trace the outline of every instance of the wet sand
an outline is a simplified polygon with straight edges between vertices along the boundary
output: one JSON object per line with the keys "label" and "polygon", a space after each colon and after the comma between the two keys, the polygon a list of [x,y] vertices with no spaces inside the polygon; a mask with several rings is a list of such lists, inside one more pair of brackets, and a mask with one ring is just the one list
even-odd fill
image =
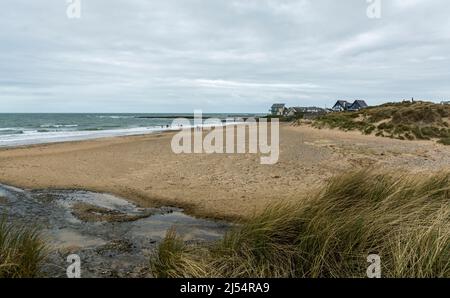
{"label": "wet sand", "polygon": [[403,141],[362,135],[358,132],[345,132],[334,130],[318,130],[307,126],[295,127],[285,124],[280,129],[280,161],[274,165],[260,165],[260,155],[246,154],[174,154],[170,146],[173,133],[104,139],[76,142],[42,145],[11,149],[0,149],[0,183],[28,189],[60,189],[87,190],[114,194],[128,199],[144,207],[174,206],[182,208],[190,215],[232,220],[247,217],[261,209],[269,203],[284,200],[302,200],[333,175],[352,169],[372,167],[401,169],[416,172],[450,169],[450,146],[443,146],[430,141]]}

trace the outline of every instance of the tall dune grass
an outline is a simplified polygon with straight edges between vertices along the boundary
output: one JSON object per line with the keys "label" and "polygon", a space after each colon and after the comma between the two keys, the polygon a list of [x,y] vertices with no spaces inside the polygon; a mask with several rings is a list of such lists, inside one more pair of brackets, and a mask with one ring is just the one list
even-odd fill
{"label": "tall dune grass", "polygon": [[36,229],[8,224],[5,216],[0,221],[0,278],[29,278],[38,277],[40,274],[40,269],[46,254],[46,246],[40,238],[40,234]]}
{"label": "tall dune grass", "polygon": [[319,192],[306,201],[295,203],[282,202],[269,206],[262,212],[254,216],[232,230],[220,241],[209,247],[200,245],[187,245],[171,230],[155,255],[150,259],[153,274],[158,277],[311,277],[315,278],[366,277],[367,255],[377,254],[381,257],[383,277],[405,278],[420,277],[450,277],[450,173],[444,173],[416,176],[368,171],[358,171],[335,177]]}

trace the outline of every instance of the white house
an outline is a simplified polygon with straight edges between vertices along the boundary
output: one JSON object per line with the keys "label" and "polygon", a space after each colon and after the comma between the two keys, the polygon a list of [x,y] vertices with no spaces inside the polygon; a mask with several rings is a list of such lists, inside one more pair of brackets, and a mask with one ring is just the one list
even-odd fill
{"label": "white house", "polygon": [[348,102],[344,100],[338,100],[334,106],[333,106],[332,110],[336,112],[339,112],[346,111],[351,104]]}
{"label": "white house", "polygon": [[287,110],[285,104],[273,104],[270,111],[273,116],[284,116]]}

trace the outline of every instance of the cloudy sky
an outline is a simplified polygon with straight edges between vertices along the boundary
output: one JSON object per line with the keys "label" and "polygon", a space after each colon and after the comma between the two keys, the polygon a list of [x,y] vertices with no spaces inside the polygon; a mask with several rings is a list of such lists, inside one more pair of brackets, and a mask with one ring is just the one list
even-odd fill
{"label": "cloudy sky", "polygon": [[190,112],[194,109],[202,109],[206,112],[265,112],[274,101],[296,106],[313,105],[330,107],[336,99],[365,99],[371,104],[414,97],[439,101],[450,98],[450,0],[381,0],[381,19],[368,19],[366,11],[369,4],[362,0],[81,0],[81,19],[69,19],[66,13],[68,3],[64,0],[3,0],[0,6],[0,112]]}

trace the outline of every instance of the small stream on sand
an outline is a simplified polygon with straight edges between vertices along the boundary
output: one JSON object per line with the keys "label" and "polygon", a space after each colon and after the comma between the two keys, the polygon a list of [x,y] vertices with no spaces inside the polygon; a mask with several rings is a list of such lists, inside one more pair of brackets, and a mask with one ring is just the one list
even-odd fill
{"label": "small stream on sand", "polygon": [[0,184],[0,213],[7,215],[8,222],[20,224],[32,225],[40,228],[52,251],[43,272],[50,277],[65,277],[67,265],[66,259],[69,254],[78,254],[81,259],[81,269],[82,277],[142,277],[149,276],[148,267],[149,255],[154,252],[158,244],[170,228],[174,227],[179,235],[183,236],[184,240],[190,242],[204,242],[213,241],[221,238],[230,226],[228,223],[194,218],[183,213],[181,209],[171,207],[153,208],[140,208],[132,203],[112,195],[85,191],[51,190],[28,191]]}

